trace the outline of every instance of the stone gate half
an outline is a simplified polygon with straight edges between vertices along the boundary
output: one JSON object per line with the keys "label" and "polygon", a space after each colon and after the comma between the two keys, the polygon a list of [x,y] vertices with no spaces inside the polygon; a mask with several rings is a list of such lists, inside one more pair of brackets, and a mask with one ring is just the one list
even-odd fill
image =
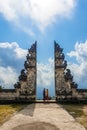
{"label": "stone gate half", "polygon": [[26,100],[24,99],[28,100],[32,100],[31,101],[36,99],[36,83],[37,79],[36,81],[37,77],[37,65],[36,61],[37,63],[37,58],[36,54],[38,53],[36,51],[37,45],[36,41],[31,47],[32,48],[28,49],[28,53],[26,57],[26,60],[24,64],[25,69],[22,69],[21,71],[21,75],[19,77],[19,81],[16,85],[15,83],[15,87],[18,93],[19,93],[19,97],[17,98],[24,100],[22,99]]}
{"label": "stone gate half", "polygon": [[62,101],[67,100],[65,101],[70,100],[72,101],[73,100],[77,101],[75,100],[87,100],[87,89],[78,89],[77,87],[78,85],[73,81],[73,77],[71,73],[70,69],[67,69],[67,61],[63,59],[65,59],[65,56],[63,52],[63,48],[61,48],[59,44],[54,41],[54,61],[55,67],[54,72],[55,70],[55,86],[56,100],[64,100]]}
{"label": "stone gate half", "polygon": [[24,69],[21,70],[21,73],[19,77],[18,78],[18,82],[14,84],[14,89],[0,89],[0,102],[31,102],[35,101],[36,97],[36,87],[37,71],[37,63],[36,65],[37,61],[37,44],[36,42],[30,47],[32,48],[28,49],[28,53],[26,57],[26,61],[24,63]]}

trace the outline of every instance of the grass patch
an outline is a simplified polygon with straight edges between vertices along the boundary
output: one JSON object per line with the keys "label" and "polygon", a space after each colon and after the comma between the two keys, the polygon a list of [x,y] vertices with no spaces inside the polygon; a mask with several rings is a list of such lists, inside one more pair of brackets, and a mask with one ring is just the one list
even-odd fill
{"label": "grass patch", "polygon": [[79,121],[86,129],[87,130],[87,116],[83,116]]}
{"label": "grass patch", "polygon": [[25,107],[25,105],[23,104],[12,104],[8,105],[0,105],[0,124],[1,124],[12,116],[13,114],[14,113],[18,111],[19,111]]}
{"label": "grass patch", "polygon": [[64,104],[63,106],[74,118],[81,117],[83,115],[84,115],[83,109],[83,105],[77,104],[79,105],[75,104]]}
{"label": "grass patch", "polygon": [[87,114],[85,111],[84,113],[84,106],[86,110],[87,109],[87,105],[86,108],[84,104],[64,104],[62,105],[64,109],[66,109],[69,113],[70,114],[81,124],[86,128],[86,130],[87,130]]}

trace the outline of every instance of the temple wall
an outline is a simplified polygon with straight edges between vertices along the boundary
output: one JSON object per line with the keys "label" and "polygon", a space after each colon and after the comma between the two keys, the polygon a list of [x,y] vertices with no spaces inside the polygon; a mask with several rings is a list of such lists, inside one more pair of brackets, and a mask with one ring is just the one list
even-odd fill
{"label": "temple wall", "polygon": [[86,98],[87,100],[87,91],[83,91],[85,92],[78,92],[78,98],[82,98],[85,99]]}
{"label": "temple wall", "polygon": [[0,100],[15,100],[16,96],[17,98],[17,93],[15,92],[0,92]]}

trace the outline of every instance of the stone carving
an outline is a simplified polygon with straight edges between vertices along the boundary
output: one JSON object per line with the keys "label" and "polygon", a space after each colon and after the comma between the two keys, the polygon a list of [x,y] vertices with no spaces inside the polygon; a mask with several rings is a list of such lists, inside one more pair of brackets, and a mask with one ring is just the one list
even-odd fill
{"label": "stone carving", "polygon": [[36,43],[37,45],[36,41],[31,47],[32,48],[28,49],[28,53],[26,57],[26,62],[25,60],[24,65],[25,69],[23,69],[22,68],[21,73],[19,77],[19,82],[16,82],[18,83],[14,85],[17,90],[19,93],[19,97],[21,98],[25,98],[26,96],[27,99],[31,98],[29,99],[35,100],[36,96]]}
{"label": "stone carving", "polygon": [[59,44],[54,41],[54,47],[55,51],[54,49],[55,63],[55,85],[56,97],[57,101],[59,99],[66,98],[66,96],[69,96],[70,99],[73,93],[73,89],[72,89],[73,87],[76,91],[77,87],[77,84],[73,81],[73,77],[71,73],[70,69],[66,69],[67,67],[67,61],[63,59],[65,59],[65,57],[63,52],[63,48],[61,48]]}
{"label": "stone carving", "polygon": [[25,60],[24,66],[27,71],[27,68],[29,68],[29,63],[26,61]]}
{"label": "stone carving", "polygon": [[20,82],[18,82],[14,84],[14,88],[16,89],[21,88],[21,86]]}
{"label": "stone carving", "polygon": [[73,82],[71,82],[71,88],[76,88],[77,90],[78,84],[74,82]]}
{"label": "stone carving", "polygon": [[67,80],[73,81],[73,75],[72,77],[70,69],[66,69],[66,72],[64,76],[65,76],[65,81],[69,81]]}
{"label": "stone carving", "polygon": [[27,76],[24,69],[21,70],[21,75],[19,77],[19,81],[22,81],[20,80],[25,81],[27,80]]}

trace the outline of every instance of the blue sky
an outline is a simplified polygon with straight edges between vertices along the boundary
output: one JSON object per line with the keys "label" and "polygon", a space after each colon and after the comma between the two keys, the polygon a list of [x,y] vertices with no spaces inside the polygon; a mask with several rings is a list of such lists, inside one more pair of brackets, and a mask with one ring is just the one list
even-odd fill
{"label": "blue sky", "polygon": [[62,48],[64,48],[65,58],[68,62],[68,68],[70,68],[72,73],[74,76],[74,80],[78,83],[78,87],[81,88],[87,88],[87,59],[87,24],[87,0],[82,1],[80,0],[25,0],[21,0],[21,4],[19,0],[5,0],[5,3],[4,1],[0,1],[0,84],[6,88],[13,87],[13,85],[18,79],[19,73],[20,75],[20,71],[23,67],[23,64],[25,60],[27,52],[27,50],[31,45],[33,43],[37,40],[37,70],[38,68],[37,77],[38,77],[37,82],[38,96],[41,92],[44,87],[49,88],[50,94],[50,95],[54,95],[54,88],[53,90],[54,84],[54,63],[53,65],[54,59],[54,40],[59,43]]}

